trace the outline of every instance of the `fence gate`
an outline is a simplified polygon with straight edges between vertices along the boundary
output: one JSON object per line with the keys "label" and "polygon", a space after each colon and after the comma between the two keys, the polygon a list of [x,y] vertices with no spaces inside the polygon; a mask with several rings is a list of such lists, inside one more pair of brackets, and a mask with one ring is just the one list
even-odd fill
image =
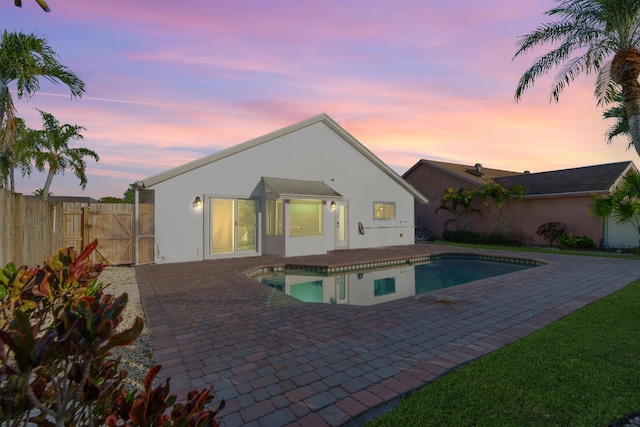
{"label": "fence gate", "polygon": [[92,262],[99,262],[106,261],[112,265],[135,264],[134,251],[134,204],[117,204],[103,203],[93,204],[64,202],[64,247],[73,246],[80,250],[96,238],[100,242],[97,249],[92,255]]}

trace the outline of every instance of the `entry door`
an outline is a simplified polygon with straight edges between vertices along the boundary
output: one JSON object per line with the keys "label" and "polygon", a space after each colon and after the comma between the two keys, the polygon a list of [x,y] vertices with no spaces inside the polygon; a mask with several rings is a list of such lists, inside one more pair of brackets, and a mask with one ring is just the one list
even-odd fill
{"label": "entry door", "polygon": [[335,226],[335,249],[346,249],[348,246],[348,205],[346,201],[336,201],[336,207],[334,211],[336,228]]}
{"label": "entry door", "polygon": [[256,205],[254,200],[234,199],[220,199],[210,198],[211,225],[211,243],[210,247],[211,254],[220,254],[250,251],[256,251]]}

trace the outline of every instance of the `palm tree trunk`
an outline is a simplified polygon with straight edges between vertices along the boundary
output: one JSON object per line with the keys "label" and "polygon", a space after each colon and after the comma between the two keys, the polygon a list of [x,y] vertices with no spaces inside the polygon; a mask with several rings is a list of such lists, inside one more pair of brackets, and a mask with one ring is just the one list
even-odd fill
{"label": "palm tree trunk", "polygon": [[9,95],[8,86],[0,81],[0,125],[2,125],[5,117],[5,109],[9,107],[8,106],[7,98]]}
{"label": "palm tree trunk", "polygon": [[15,169],[12,164],[11,166],[10,164],[9,170],[10,190],[10,191],[13,195],[15,192]]}
{"label": "palm tree trunk", "polygon": [[52,180],[55,174],[55,171],[51,168],[50,168],[48,173],[44,187],[42,191],[42,200],[48,200],[49,190]]}
{"label": "palm tree trunk", "polygon": [[629,134],[636,150],[640,155],[640,84],[637,79],[640,74],[640,51],[635,48],[629,48],[618,51],[615,55],[610,66],[611,79],[622,87],[622,96],[627,113],[629,128]]}

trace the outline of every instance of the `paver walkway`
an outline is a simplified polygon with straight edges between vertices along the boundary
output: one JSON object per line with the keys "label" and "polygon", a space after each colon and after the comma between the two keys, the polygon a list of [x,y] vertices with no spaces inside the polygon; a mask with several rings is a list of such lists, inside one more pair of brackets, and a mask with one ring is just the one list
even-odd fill
{"label": "paver walkway", "polygon": [[[220,416],[224,426],[338,426],[366,416],[397,401],[408,392],[461,364],[493,351],[627,285],[640,277],[640,260],[618,259],[502,251],[474,250],[426,244],[399,247],[342,251],[321,256],[292,258],[264,257],[138,266],[136,272],[142,302],[152,334],[155,361],[163,366],[161,375],[172,377],[172,387],[182,397],[190,388],[203,389],[213,384],[215,399],[225,399],[227,404]],[[304,303],[250,279],[244,273],[258,267],[291,263],[337,265],[405,258],[443,252],[469,252],[543,260],[547,265],[368,307]]]}

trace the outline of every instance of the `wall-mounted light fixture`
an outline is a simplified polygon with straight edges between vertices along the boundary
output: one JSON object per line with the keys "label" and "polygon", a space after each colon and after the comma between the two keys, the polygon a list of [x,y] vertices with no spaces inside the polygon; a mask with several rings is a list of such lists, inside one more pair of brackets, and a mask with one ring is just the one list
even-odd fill
{"label": "wall-mounted light fixture", "polygon": [[200,207],[202,204],[201,198],[198,195],[193,202],[193,204],[192,204],[194,208]]}
{"label": "wall-mounted light fixture", "polygon": [[336,203],[335,201],[331,201],[330,205],[329,206],[330,209],[333,210],[336,208]]}

